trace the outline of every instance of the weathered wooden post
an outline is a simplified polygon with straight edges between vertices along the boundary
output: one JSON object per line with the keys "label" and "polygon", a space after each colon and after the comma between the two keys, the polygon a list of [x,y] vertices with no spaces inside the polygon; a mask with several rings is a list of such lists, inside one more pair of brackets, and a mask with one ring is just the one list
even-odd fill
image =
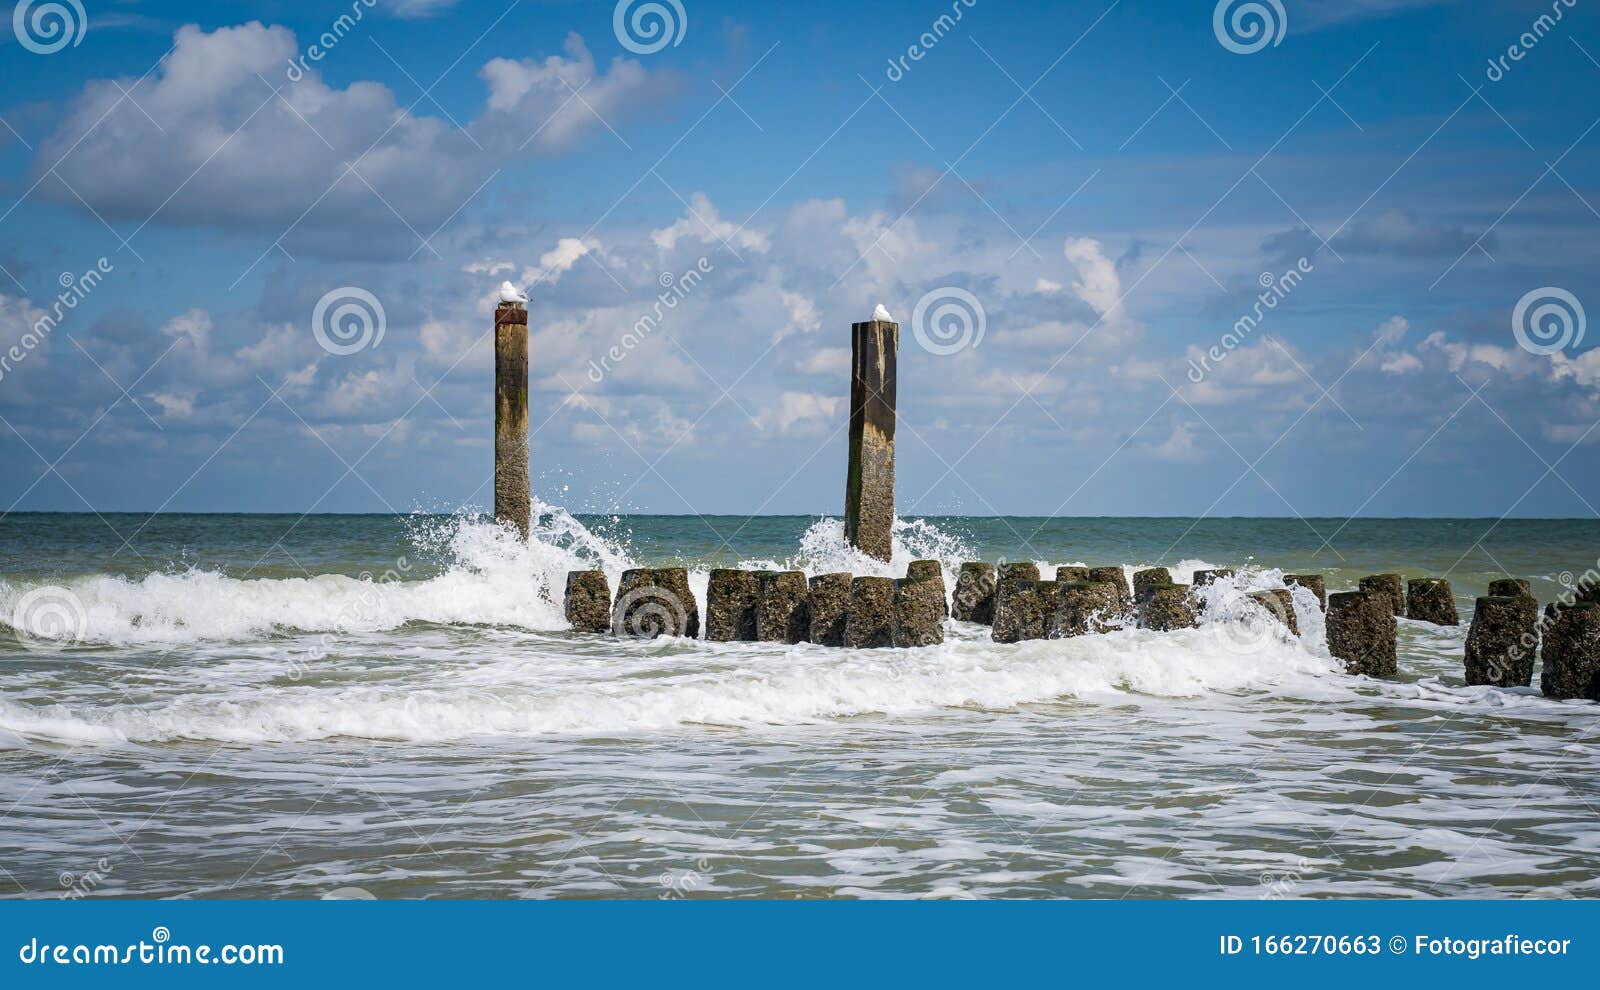
{"label": "weathered wooden post", "polygon": [[1327,594],[1324,576],[1320,574],[1284,574],[1284,581],[1287,586],[1299,586],[1307,588],[1316,596],[1320,608],[1325,612],[1327,607]]}
{"label": "weathered wooden post", "polygon": [[1299,635],[1298,622],[1293,603],[1292,594],[1288,589],[1268,589],[1248,593],[1248,597],[1262,606],[1270,615],[1287,628],[1289,632],[1295,636]]}
{"label": "weathered wooden post", "polygon": [[841,647],[846,646],[846,629],[850,611],[852,579],[851,573],[831,573],[811,577],[809,583],[809,623],[808,640],[819,645]]}
{"label": "weathered wooden post", "polygon": [[1447,580],[1423,578],[1407,581],[1407,608],[1406,617],[1413,620],[1424,621],[1438,625],[1455,626],[1460,624],[1458,611],[1454,602],[1452,588]]}
{"label": "weathered wooden post", "polygon": [[574,570],[567,574],[564,601],[564,614],[574,631],[598,633],[606,632],[611,626],[611,594],[608,579],[603,570]]}
{"label": "weathered wooden post", "polygon": [[496,521],[514,526],[523,538],[527,537],[531,523],[528,409],[528,338],[527,311],[521,303],[501,302],[495,312],[495,447],[494,514]]}
{"label": "weathered wooden post", "polygon": [[1396,616],[1404,616],[1406,612],[1406,601],[1403,582],[1400,575],[1392,573],[1365,576],[1358,581],[1358,590],[1379,592],[1389,597],[1392,613]]}
{"label": "weathered wooden post", "polygon": [[[1506,687],[1531,685],[1535,651],[1539,643],[1537,602],[1529,594],[1479,596],[1466,641],[1464,656],[1465,680],[1468,685],[1488,685]],[[1513,581],[1509,583],[1511,589],[1521,592],[1522,588]],[[1495,582],[1499,590],[1505,590],[1506,582]]]}
{"label": "weathered wooden post", "polygon": [[1546,627],[1542,647],[1541,692],[1547,697],[1563,699],[1584,698],[1600,701],[1600,606],[1592,602],[1581,601],[1560,609],[1553,623]]}
{"label": "weathered wooden post", "polygon": [[1147,629],[1166,632],[1186,628],[1192,628],[1198,625],[1197,605],[1190,586],[1168,582],[1145,583],[1137,603],[1137,618],[1140,626]]}
{"label": "weathered wooden post", "polygon": [[1110,583],[1117,589],[1118,607],[1120,612],[1126,612],[1132,607],[1132,597],[1127,577],[1122,567],[1118,566],[1104,566],[1089,568],[1089,581],[1097,583]]}
{"label": "weathered wooden post", "polygon": [[1327,643],[1332,656],[1344,662],[1348,673],[1376,677],[1393,677],[1397,672],[1396,635],[1397,630],[1391,591],[1385,582],[1371,589],[1330,594],[1326,622]]}
{"label": "weathered wooden post", "polygon": [[1169,570],[1164,567],[1155,567],[1134,572],[1132,583],[1133,597],[1136,603],[1141,603],[1153,589],[1159,586],[1170,585],[1174,583]]}
{"label": "weathered wooden post", "polygon": [[994,607],[997,579],[997,571],[994,565],[984,562],[963,562],[959,571],[954,596],[953,616],[956,620],[993,626]]}
{"label": "weathered wooden post", "polygon": [[899,325],[884,319],[852,324],[852,356],[847,483],[845,503],[845,534],[847,542],[866,554],[886,562],[891,559],[891,536],[894,517],[894,443],[896,419],[896,373]]}
{"label": "weathered wooden post", "polygon": [[756,609],[759,590],[758,572],[746,570],[719,568],[710,570],[708,578],[705,639],[712,642],[755,641],[757,637]]}
{"label": "weathered wooden post", "polygon": [[862,576],[852,579],[848,614],[845,626],[845,646],[851,648],[870,648],[889,647],[893,644],[895,581],[890,577]]}
{"label": "weathered wooden post", "polygon": [[755,621],[757,641],[796,644],[806,641],[809,634],[810,619],[808,607],[810,591],[806,576],[801,571],[763,571],[758,573]]}

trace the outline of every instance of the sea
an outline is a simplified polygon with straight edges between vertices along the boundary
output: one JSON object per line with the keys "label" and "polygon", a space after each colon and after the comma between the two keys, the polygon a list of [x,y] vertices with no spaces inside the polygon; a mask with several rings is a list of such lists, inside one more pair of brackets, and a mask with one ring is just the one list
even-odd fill
{"label": "sea", "polygon": [[[1461,655],[1475,600],[1495,577],[1525,577],[1543,602],[1600,564],[1600,520],[913,517],[897,521],[892,563],[852,553],[836,517],[581,516],[540,503],[527,542],[477,515],[123,515],[9,513],[0,525],[0,896],[19,898],[1552,898],[1600,896],[1600,705],[1546,699],[1534,688],[1466,687]],[[1201,567],[1239,571],[1208,589],[1201,626],[997,645],[983,626],[951,621],[943,646],[871,650],[574,634],[563,619],[562,592],[569,569],[651,566],[687,566],[702,609],[709,568],[734,566],[901,576],[912,559],[941,560],[949,588],[963,560],[1169,567],[1179,582]],[[1283,587],[1283,573],[1321,572],[1334,592],[1378,571],[1450,579],[1462,626],[1399,621],[1399,676],[1384,681],[1346,674],[1328,652],[1316,599],[1296,589],[1297,637],[1246,603],[1246,591]]]}

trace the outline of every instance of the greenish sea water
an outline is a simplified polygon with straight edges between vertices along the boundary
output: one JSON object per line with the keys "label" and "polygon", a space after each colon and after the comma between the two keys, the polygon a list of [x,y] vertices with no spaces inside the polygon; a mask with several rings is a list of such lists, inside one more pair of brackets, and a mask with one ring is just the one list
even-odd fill
{"label": "greenish sea water", "polygon": [[[545,505],[527,545],[480,520],[458,517],[12,514],[0,519],[0,800],[6,837],[0,893],[7,896],[780,897],[1592,896],[1600,892],[1600,787],[1595,781],[1600,706],[1462,684],[1464,630],[1401,621],[1399,677],[1385,682],[1346,676],[1327,655],[1319,613],[1300,600],[1301,637],[1282,635],[1235,606],[1245,590],[1281,586],[1282,572],[1321,572],[1336,591],[1375,571],[1450,578],[1464,622],[1492,578],[1525,576],[1545,601],[1600,557],[1600,522],[1572,520],[1080,519],[916,517],[898,525],[893,563],[866,561],[843,546],[839,521],[820,517],[577,516]],[[1198,629],[995,645],[984,628],[953,622],[943,647],[869,651],[573,635],[561,619],[560,592],[567,570],[671,563],[687,565],[702,603],[708,568],[737,565],[893,574],[927,557],[941,559],[950,580],[963,559],[1169,566],[1181,581],[1196,567],[1240,567]]]}

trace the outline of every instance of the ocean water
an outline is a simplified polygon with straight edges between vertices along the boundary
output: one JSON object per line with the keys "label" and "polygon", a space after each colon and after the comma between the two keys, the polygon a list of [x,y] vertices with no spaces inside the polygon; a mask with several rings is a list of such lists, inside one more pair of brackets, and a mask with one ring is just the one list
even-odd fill
{"label": "ocean water", "polygon": [[[1462,684],[1465,630],[1400,621],[1400,676],[1387,682],[1349,676],[1328,656],[1314,600],[1298,590],[1299,639],[1254,615],[1238,601],[1246,589],[1282,587],[1282,572],[1321,571],[1334,591],[1377,571],[1451,578],[1464,624],[1490,579],[1521,575],[1547,601],[1600,555],[1600,521],[920,518],[900,522],[891,566],[850,554],[836,518],[579,517],[542,505],[528,544],[477,518],[429,516],[121,516],[12,514],[0,520],[0,892],[12,897],[565,897],[1580,897],[1600,895],[1600,706]],[[659,564],[686,564],[702,606],[708,568],[739,565],[900,575],[910,559],[942,559],[948,580],[965,559],[1170,566],[1181,581],[1196,567],[1239,567],[1242,575],[1211,590],[1202,627],[997,646],[982,628],[953,622],[943,647],[869,651],[572,635],[561,617],[560,593],[567,569]]]}

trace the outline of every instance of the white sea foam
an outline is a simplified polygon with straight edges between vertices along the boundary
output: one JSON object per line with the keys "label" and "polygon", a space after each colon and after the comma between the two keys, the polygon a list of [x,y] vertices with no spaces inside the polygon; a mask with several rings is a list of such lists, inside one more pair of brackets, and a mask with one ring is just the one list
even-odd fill
{"label": "white sea foam", "polygon": [[959,708],[1002,709],[1066,698],[1142,695],[1180,697],[1257,689],[1318,678],[1332,672],[1331,662],[1289,641],[1247,652],[1220,625],[1168,634],[1131,630],[1104,635],[1002,646],[978,637],[926,649],[849,651],[747,644],[618,644],[618,656],[603,667],[538,651],[536,644],[469,670],[436,665],[426,688],[410,678],[301,686],[217,685],[158,705],[36,706],[0,701],[0,729],[28,736],[78,742],[201,740],[233,742],[307,740],[341,737],[423,741],[502,735],[577,734],[586,736],[703,726],[795,725],[873,713],[895,715]]}
{"label": "white sea foam", "polygon": [[[386,569],[357,577],[329,573],[299,578],[245,579],[199,568],[132,579],[109,575],[83,576],[62,584],[82,603],[86,619],[79,641],[93,646],[171,646],[217,640],[239,640],[294,633],[346,633],[395,629],[412,622],[470,625],[505,625],[538,631],[566,628],[560,602],[567,570],[600,566],[615,580],[630,563],[625,551],[590,532],[565,510],[538,504],[534,530],[525,544],[504,528],[475,517],[416,523],[411,532],[414,551],[446,560],[444,571],[426,580],[407,579],[416,564],[408,554]],[[0,626],[9,624],[20,599],[41,585],[0,580]]]}
{"label": "white sea foam", "polygon": [[[1341,677],[1326,649],[1322,613],[1308,589],[1290,588],[1301,634],[1296,638],[1247,595],[1251,591],[1285,587],[1281,571],[1249,567],[1195,591],[1203,603],[1200,628],[1163,634],[1131,629],[1104,635],[999,646],[981,628],[954,622],[949,643],[926,649],[852,651],[670,640],[565,639],[560,602],[564,574],[572,568],[601,566],[614,582],[632,562],[626,549],[591,532],[563,510],[541,505],[528,543],[481,519],[419,522],[411,537],[416,550],[448,564],[427,580],[365,580],[339,575],[247,580],[198,569],[131,580],[107,575],[80,578],[67,586],[84,604],[89,645],[169,648],[173,678],[135,698],[39,692],[61,703],[0,700],[0,728],[23,737],[95,744],[195,739],[234,742],[359,738],[426,741],[495,736],[592,735],[680,730],[694,726],[789,726],[874,714],[899,715],[965,708],[1000,709],[1066,700],[1184,698],[1264,690],[1320,700],[1378,689],[1425,708],[1470,705],[1532,707],[1543,703],[1535,694],[1465,693],[1432,679],[1383,686]],[[826,518],[809,527],[790,560],[744,561],[745,566],[900,575],[912,559],[940,559],[951,583],[960,562],[976,555],[960,539],[923,520],[897,521],[891,562],[874,561],[846,546],[840,521]],[[480,627],[471,640],[388,635],[408,623]],[[1415,632],[1430,654],[1459,651],[1460,630]],[[325,666],[304,663],[309,644],[338,633]],[[0,583],[0,622],[31,586]],[[1181,582],[1210,563],[1185,559],[1171,569]],[[695,569],[690,583],[704,602],[706,570]],[[1056,563],[1040,560],[1041,571],[1052,576]]]}

